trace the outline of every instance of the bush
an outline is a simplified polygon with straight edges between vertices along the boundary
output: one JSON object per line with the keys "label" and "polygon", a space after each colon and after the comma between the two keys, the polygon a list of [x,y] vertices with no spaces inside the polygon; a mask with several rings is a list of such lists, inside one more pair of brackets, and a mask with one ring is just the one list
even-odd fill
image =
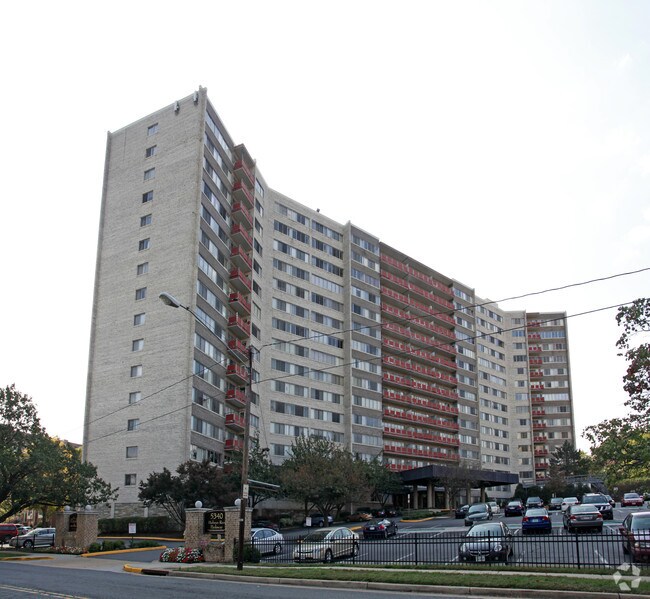
{"label": "bush", "polygon": [[170,525],[168,516],[158,516],[156,517],[133,517],[104,519],[100,519],[98,523],[100,534],[128,534],[129,523],[135,523],[136,525],[138,534],[170,532],[174,530]]}
{"label": "bush", "polygon": [[281,517],[279,521],[279,525],[281,529],[292,527],[294,524],[293,519],[290,517]]}
{"label": "bush", "polygon": [[96,542],[91,544],[88,549],[88,553],[93,553],[105,551],[110,551],[121,550],[125,549],[125,544],[122,540],[114,541],[107,541],[101,542]]}
{"label": "bush", "polygon": [[161,545],[161,543],[157,541],[149,540],[141,540],[143,541],[138,541],[134,542],[131,546],[131,548],[138,548],[157,547]]}

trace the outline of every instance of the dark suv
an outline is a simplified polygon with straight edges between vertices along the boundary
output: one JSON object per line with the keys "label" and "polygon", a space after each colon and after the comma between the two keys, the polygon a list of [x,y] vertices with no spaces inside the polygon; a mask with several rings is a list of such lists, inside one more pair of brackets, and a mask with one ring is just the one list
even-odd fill
{"label": "dark suv", "polygon": [[16,524],[2,523],[0,525],[0,543],[5,543],[11,538],[16,536],[20,533]]}
{"label": "dark suv", "polygon": [[598,493],[588,493],[583,496],[581,504],[584,505],[593,505],[599,510],[604,520],[606,519],[613,520],[613,509],[606,496]]}
{"label": "dark suv", "polygon": [[544,506],[543,500],[539,497],[528,497],[526,501],[526,509],[533,508],[543,508]]}

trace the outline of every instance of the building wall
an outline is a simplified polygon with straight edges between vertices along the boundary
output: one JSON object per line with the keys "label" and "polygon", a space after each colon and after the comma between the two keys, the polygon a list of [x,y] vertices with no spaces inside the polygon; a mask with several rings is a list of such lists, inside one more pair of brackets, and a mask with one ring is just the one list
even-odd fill
{"label": "building wall", "polygon": [[[253,348],[250,429],[277,464],[287,456],[296,435],[315,435],[339,442],[366,460],[380,455],[396,472],[434,462],[526,473],[525,483],[534,483],[534,452],[538,462],[565,439],[574,439],[566,328],[562,313],[536,314],[506,311],[476,296],[475,290],[381,242],[379,238],[349,223],[342,224],[269,188],[246,147],[234,143],[207,97],[206,89],[201,90],[108,136],[89,363],[84,453],[104,478],[121,488],[118,503],[137,503],[137,485],[152,472],[174,468],[188,459],[207,459],[222,465],[242,443],[249,346]],[[532,414],[538,394],[562,415]],[[160,292],[168,292],[189,310],[173,310],[158,299]],[[534,382],[529,374],[536,366],[540,355],[544,369]],[[135,314],[146,314],[145,322],[134,327]],[[543,429],[550,433],[536,442],[533,436]],[[501,489],[492,496],[508,496],[512,489]],[[146,297],[136,300],[136,291],[146,288]],[[137,392],[138,400],[129,402],[129,394]]]}

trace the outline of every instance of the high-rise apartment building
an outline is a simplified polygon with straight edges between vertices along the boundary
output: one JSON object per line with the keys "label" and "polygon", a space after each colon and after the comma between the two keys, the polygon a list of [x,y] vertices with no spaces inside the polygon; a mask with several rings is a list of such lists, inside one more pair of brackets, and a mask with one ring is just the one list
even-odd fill
{"label": "high-rise apartment building", "polygon": [[[565,315],[505,311],[476,295],[474,289],[417,261],[352,224],[341,224],[269,188],[246,147],[233,141],[202,89],[108,136],[97,261],[84,434],[84,454],[121,493],[114,513],[125,513],[137,506],[138,484],[150,474],[195,458],[221,464],[244,443],[246,394],[241,390],[249,381],[248,348],[253,345],[251,428],[278,464],[289,454],[296,435],[317,435],[341,444],[365,459],[380,455],[396,472],[435,464],[464,464],[487,471],[516,473],[525,485],[543,481],[548,474],[548,458],[556,445],[575,440]],[[158,299],[166,291],[192,311],[174,311]],[[510,496],[512,488],[491,489],[492,496]]]}

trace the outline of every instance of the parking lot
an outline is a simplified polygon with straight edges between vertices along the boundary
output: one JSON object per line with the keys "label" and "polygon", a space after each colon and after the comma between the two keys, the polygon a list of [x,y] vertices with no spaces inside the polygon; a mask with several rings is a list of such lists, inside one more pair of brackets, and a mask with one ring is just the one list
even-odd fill
{"label": "parking lot", "polygon": [[[615,567],[631,560],[624,552],[618,528],[626,514],[639,508],[615,508],[613,521],[605,521],[602,532],[592,531],[581,531],[577,534],[564,531],[561,512],[550,512],[553,527],[551,534],[521,534],[521,517],[494,516],[493,522],[503,522],[510,529],[512,554],[508,559],[509,565],[590,568]],[[389,564],[420,565],[424,564],[459,565],[459,547],[463,543],[469,527],[465,527],[463,519],[437,518],[421,522],[398,522],[398,534],[387,539],[359,539],[356,555],[337,560],[344,563],[367,564]],[[293,552],[309,529],[297,531],[287,531],[284,535],[286,541],[281,554],[261,557],[264,562],[293,562]],[[348,524],[353,529],[359,528],[357,524]],[[648,568],[648,561],[639,565]]]}

